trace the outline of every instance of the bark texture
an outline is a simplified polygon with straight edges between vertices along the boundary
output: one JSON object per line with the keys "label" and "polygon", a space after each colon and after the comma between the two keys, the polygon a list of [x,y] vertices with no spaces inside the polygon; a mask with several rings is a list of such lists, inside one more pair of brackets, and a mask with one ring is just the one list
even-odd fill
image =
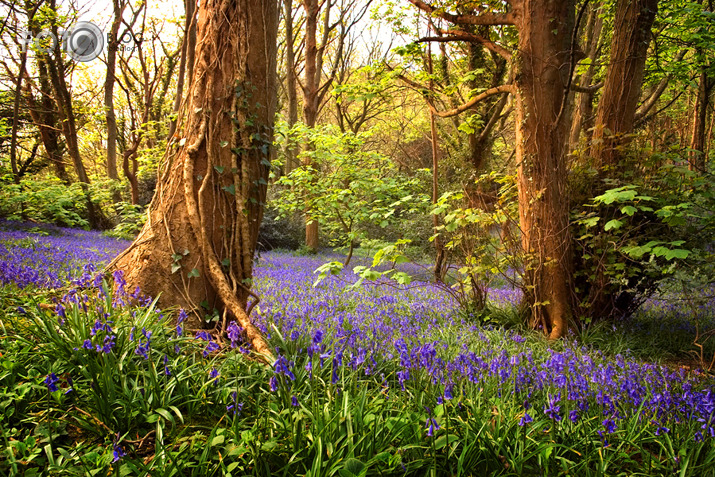
{"label": "bark texture", "polygon": [[198,14],[197,46],[187,109],[177,129],[182,140],[177,151],[169,154],[151,204],[147,223],[128,251],[116,260],[114,266],[123,270],[129,286],[140,286],[143,292],[159,297],[163,306],[181,306],[201,313],[199,304],[206,299],[210,309],[215,308],[227,319],[237,321],[244,329],[255,350],[269,357],[272,353],[245,311],[249,299],[253,259],[265,198],[276,101],[276,46],[278,13],[277,2],[265,0],[209,0],[201,2]]}
{"label": "bark texture", "polygon": [[522,231],[522,243],[525,254],[525,299],[530,308],[534,326],[542,326],[552,340],[566,335],[571,317],[570,265],[569,206],[567,188],[566,151],[569,121],[565,112],[566,87],[571,69],[571,40],[574,23],[574,5],[571,1],[549,0],[524,0],[519,23],[519,46],[520,54],[516,82],[518,90],[516,97],[516,158],[518,165],[518,185],[520,226]]}
{"label": "bark texture", "polygon": [[617,167],[623,147],[628,143],[629,135],[632,131],[643,79],[648,46],[651,36],[650,30],[657,11],[658,0],[619,0],[614,21],[614,34],[604,88],[598,107],[591,150],[591,155],[595,160],[596,166],[602,170]]}

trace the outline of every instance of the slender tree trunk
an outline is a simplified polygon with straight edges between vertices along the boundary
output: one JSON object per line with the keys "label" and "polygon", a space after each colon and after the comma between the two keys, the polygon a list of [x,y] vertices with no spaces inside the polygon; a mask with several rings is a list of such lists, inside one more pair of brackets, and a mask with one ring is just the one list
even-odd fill
{"label": "slender tree trunk", "polygon": [[[123,271],[130,287],[138,286],[146,293],[159,297],[163,306],[180,306],[201,312],[199,304],[205,300],[229,319],[239,321],[256,351],[270,357],[271,351],[245,311],[249,297],[254,253],[265,199],[276,102],[276,46],[278,13],[277,2],[262,0],[202,0],[198,14],[196,63],[189,93],[189,103],[179,123],[187,142],[166,162],[149,210],[149,219],[133,245],[112,264]],[[173,263],[182,267],[172,274]],[[175,261],[177,250],[181,258]]]}
{"label": "slender tree trunk", "polygon": [[[47,57],[47,71],[51,82],[60,122],[68,153],[71,159],[85,198],[90,227],[94,229],[105,229],[110,225],[98,205],[93,202],[89,188],[90,180],[80,155],[75,118],[71,94],[67,85],[65,75],[65,62],[58,43],[52,58]],[[59,38],[57,26],[53,25],[52,29],[55,36]],[[56,8],[55,1],[51,0],[49,4],[50,8]]]}
{"label": "slender tree trunk", "polygon": [[651,38],[651,29],[657,10],[658,0],[618,0],[616,11],[611,53],[603,91],[598,107],[591,150],[591,156],[595,159],[596,165],[603,174],[605,169],[618,169],[622,148],[629,143],[629,135],[633,129],[635,114],[641,91],[648,45]]}
{"label": "slender tree trunk", "polygon": [[[183,98],[185,78],[187,75],[187,63],[190,63],[188,76],[191,77],[193,70],[194,52],[196,41],[195,0],[184,0],[185,10],[185,16],[184,33],[182,41],[181,55],[177,80],[177,86],[173,110],[174,115],[178,115]],[[169,132],[169,139],[173,137],[176,131],[177,119],[179,118],[175,118],[170,121]]]}
{"label": "slender tree trunk", "polygon": [[[283,0],[286,43],[286,86],[288,101],[288,127],[292,128],[298,121],[297,75],[296,71],[295,46],[295,40],[293,20],[293,4],[292,0]],[[286,162],[284,168],[286,175],[299,166],[298,161],[296,148],[289,144],[286,153]]]}
{"label": "slender tree trunk", "polygon": [[15,96],[13,106],[13,114],[11,134],[10,153],[10,161],[13,180],[16,184],[20,184],[20,176],[18,167],[17,152],[17,141],[19,126],[20,101],[22,96],[22,82],[27,56],[27,51],[21,51],[20,66],[16,79]]}
{"label": "slender tree trunk", "polygon": [[[434,112],[429,110],[432,163],[432,205],[436,204],[439,198],[439,159],[438,136]],[[445,252],[443,243],[438,233],[439,221],[439,216],[436,214],[432,214],[435,251],[435,263],[433,269],[433,275],[435,282],[442,282],[444,277],[443,273],[445,258]],[[431,79],[433,74],[433,64],[431,48],[431,43],[429,43],[427,53],[427,67]],[[448,74],[446,60],[446,56],[443,51],[442,57],[444,61],[441,65],[441,73],[446,77]],[[429,84],[430,94],[434,94],[434,81],[430,79]]]}
{"label": "slender tree trunk", "polygon": [[57,118],[56,105],[52,98],[52,87],[48,75],[46,63],[43,58],[37,58],[38,74],[38,78],[41,98],[38,106],[35,102],[32,93],[28,90],[28,98],[30,102],[30,113],[33,120],[39,130],[42,143],[48,157],[50,161],[53,165],[57,176],[65,185],[69,185],[71,182],[65,166],[60,139],[60,127],[57,123]]}
{"label": "slender tree trunk", "polygon": [[[710,103],[710,98],[715,82],[708,73],[706,65],[702,65],[699,79],[697,97],[695,103],[695,108],[693,116],[693,121],[689,155],[689,169],[701,172],[706,172],[706,157],[705,152],[706,148],[707,116]],[[702,57],[702,51],[700,56]]]}
{"label": "slender tree trunk", "polygon": [[[118,36],[125,4],[123,0],[113,0],[113,7],[114,15],[110,30],[110,39],[108,43],[107,54],[107,67],[104,88],[104,102],[107,130],[107,157],[106,168],[108,177],[113,180],[118,181],[119,177],[117,171],[117,125],[113,99],[114,95],[114,91],[117,49],[120,42]],[[121,197],[118,190],[114,190],[113,197],[114,202],[120,201]]]}
{"label": "slender tree trunk", "polygon": [[[319,10],[318,0],[303,0],[306,13],[305,52],[304,79],[304,99],[303,110],[306,127],[314,128],[317,122],[318,110],[318,89],[320,85],[321,71],[318,67],[317,29]],[[319,233],[318,222],[311,217],[310,210],[306,210],[306,248],[315,251],[319,246]],[[313,167],[307,154],[303,167]],[[306,144],[305,148],[311,148],[311,144]]]}
{"label": "slender tree trunk", "polygon": [[131,202],[134,206],[139,204],[139,189],[137,175],[138,164],[136,158],[137,148],[131,148],[124,151],[123,156],[123,161],[122,163],[123,171],[130,184],[131,198]]}
{"label": "slender tree trunk", "polygon": [[[599,49],[599,42],[603,25],[603,20],[599,5],[593,5],[590,10],[587,22],[585,38],[586,38],[585,53],[590,62],[585,72],[576,79],[577,84],[582,87],[587,87],[592,85],[596,69],[596,61]],[[595,91],[591,92],[579,93],[576,97],[574,110],[570,133],[569,146],[569,151],[574,150],[578,146],[580,137],[582,131],[589,135],[589,131],[593,125],[593,104]]]}
{"label": "slender tree trunk", "polygon": [[541,326],[551,339],[560,338],[567,333],[571,315],[570,267],[569,204],[567,189],[566,148],[569,121],[565,112],[565,89],[571,68],[570,42],[574,25],[574,4],[570,1],[548,0],[524,0],[519,33],[520,64],[516,79],[517,88],[516,103],[516,144],[520,225],[525,256],[525,299],[531,309],[533,326]]}

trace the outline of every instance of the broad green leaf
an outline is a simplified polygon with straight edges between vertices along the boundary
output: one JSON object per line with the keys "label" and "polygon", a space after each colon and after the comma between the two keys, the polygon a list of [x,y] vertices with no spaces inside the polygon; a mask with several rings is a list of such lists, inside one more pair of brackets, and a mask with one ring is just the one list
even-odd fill
{"label": "broad green leaf", "polygon": [[618,229],[623,225],[622,221],[615,219],[611,220],[605,224],[604,229],[606,231],[608,231],[612,229]]}

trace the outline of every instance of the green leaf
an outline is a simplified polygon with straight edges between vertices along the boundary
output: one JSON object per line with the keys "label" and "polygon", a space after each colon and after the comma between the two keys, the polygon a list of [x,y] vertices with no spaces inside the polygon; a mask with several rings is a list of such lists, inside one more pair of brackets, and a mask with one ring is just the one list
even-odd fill
{"label": "green leaf", "polygon": [[606,231],[608,231],[612,229],[619,229],[623,224],[623,222],[619,220],[615,219],[611,220],[605,224],[604,229]]}
{"label": "green leaf", "polygon": [[665,258],[668,260],[672,260],[674,258],[682,259],[686,259],[689,256],[690,252],[689,250],[681,249],[672,249],[674,250],[670,250],[665,254]]}
{"label": "green leaf", "polygon": [[224,190],[230,194],[233,195],[235,195],[235,185],[233,184],[229,185],[231,186],[226,186],[222,188]]}
{"label": "green leaf", "polygon": [[210,446],[213,447],[224,443],[225,439],[225,436],[221,435],[216,435],[211,441]]}
{"label": "green leaf", "polygon": [[600,219],[601,218],[597,216],[595,217],[588,218],[580,221],[585,227],[589,228],[595,226]]}
{"label": "green leaf", "polygon": [[621,209],[621,212],[627,215],[632,216],[637,212],[637,209],[635,207],[628,205],[627,206],[623,206]]}
{"label": "green leaf", "polygon": [[176,262],[173,262],[171,266],[171,273],[173,274],[180,270],[182,266],[180,263]]}
{"label": "green leaf", "polygon": [[200,275],[200,273],[197,268],[194,268],[187,274],[188,278],[199,277]]}
{"label": "green leaf", "polygon": [[220,174],[222,174],[224,171],[224,166],[220,166],[216,165],[218,166],[214,166],[214,169]]}

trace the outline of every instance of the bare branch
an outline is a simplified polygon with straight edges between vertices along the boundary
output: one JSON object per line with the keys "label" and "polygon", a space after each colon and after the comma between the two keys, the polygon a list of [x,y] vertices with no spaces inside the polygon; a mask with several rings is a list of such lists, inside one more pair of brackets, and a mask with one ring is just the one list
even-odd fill
{"label": "bare branch", "polygon": [[582,93],[593,93],[597,91],[605,85],[603,81],[593,85],[585,86],[578,85],[573,83],[570,85],[570,89],[577,92]]}
{"label": "bare branch", "polygon": [[462,41],[480,44],[489,50],[508,60],[511,60],[512,54],[509,50],[482,36],[460,30],[438,30],[445,36],[431,37],[425,37],[421,38],[416,42],[441,42]]}

